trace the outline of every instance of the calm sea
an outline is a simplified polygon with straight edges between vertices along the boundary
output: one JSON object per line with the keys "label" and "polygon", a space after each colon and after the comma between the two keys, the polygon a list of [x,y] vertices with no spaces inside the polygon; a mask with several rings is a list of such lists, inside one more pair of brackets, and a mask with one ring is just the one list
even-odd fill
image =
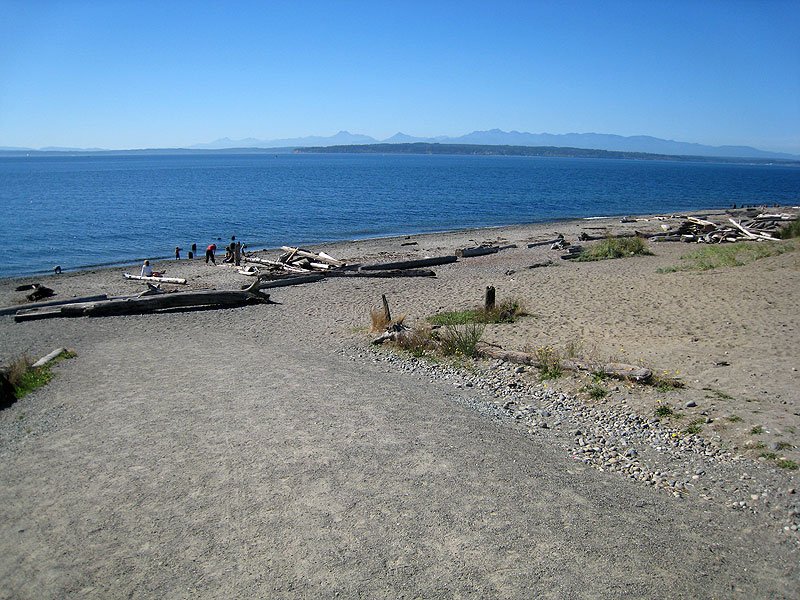
{"label": "calm sea", "polygon": [[136,156],[75,156],[0,158],[0,240],[7,259],[0,264],[0,277],[49,272],[56,263],[66,270],[171,257],[176,245],[187,251],[193,242],[201,253],[210,242],[227,242],[233,234],[251,248],[269,247],[572,218],[670,212],[745,204],[800,204],[800,169],[786,166],[521,157],[356,155],[248,155]]}

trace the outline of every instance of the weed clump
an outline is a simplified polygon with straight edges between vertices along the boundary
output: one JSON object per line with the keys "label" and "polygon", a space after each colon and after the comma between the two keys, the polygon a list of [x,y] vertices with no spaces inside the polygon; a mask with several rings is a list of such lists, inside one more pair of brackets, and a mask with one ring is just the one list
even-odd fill
{"label": "weed clump", "polygon": [[543,346],[536,349],[535,353],[536,361],[536,366],[539,370],[539,376],[540,380],[557,379],[563,375],[563,369],[561,365],[561,357],[559,352],[552,346]]}
{"label": "weed clump", "polygon": [[675,413],[674,409],[668,405],[660,405],[654,410],[654,415],[661,418],[666,417],[673,416]]}
{"label": "weed clump", "polygon": [[576,260],[581,262],[614,259],[632,256],[647,255],[653,255],[644,239],[638,237],[626,238],[618,238],[610,237],[598,243],[583,250]]}

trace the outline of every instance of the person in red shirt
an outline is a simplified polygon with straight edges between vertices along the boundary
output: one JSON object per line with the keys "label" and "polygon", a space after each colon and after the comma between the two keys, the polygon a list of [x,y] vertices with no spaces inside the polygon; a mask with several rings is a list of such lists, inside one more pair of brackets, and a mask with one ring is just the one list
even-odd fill
{"label": "person in red shirt", "polygon": [[212,244],[207,247],[206,252],[205,261],[207,265],[210,260],[216,266],[215,258],[216,244]]}

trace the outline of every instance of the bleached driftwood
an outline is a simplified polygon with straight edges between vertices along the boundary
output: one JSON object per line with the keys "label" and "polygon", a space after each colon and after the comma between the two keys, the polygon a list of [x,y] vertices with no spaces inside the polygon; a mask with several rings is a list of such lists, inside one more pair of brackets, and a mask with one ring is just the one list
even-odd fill
{"label": "bleached driftwood", "polygon": [[67,351],[63,348],[57,348],[45,356],[41,358],[32,364],[30,368],[39,368],[47,364],[62,354]]}
{"label": "bleached driftwood", "polygon": [[288,272],[297,273],[310,273],[310,270],[281,262],[271,260],[257,257],[244,257],[245,262],[250,262],[264,265],[284,270]]}
{"label": "bleached driftwood", "polygon": [[743,233],[750,239],[760,239],[774,241],[777,239],[767,234],[761,233],[754,233],[750,231],[732,218],[727,219],[738,229]]}
{"label": "bleached driftwood", "polygon": [[315,262],[322,263],[338,267],[345,266],[345,262],[334,258],[323,252],[317,254],[298,248],[286,246],[282,246],[281,249],[290,254],[286,261],[287,262],[295,256],[297,256],[309,259]]}
{"label": "bleached driftwood", "polygon": [[127,273],[122,273],[125,279],[133,280],[154,282],[163,283],[182,284],[186,284],[187,280],[183,278],[161,277],[138,276]]}

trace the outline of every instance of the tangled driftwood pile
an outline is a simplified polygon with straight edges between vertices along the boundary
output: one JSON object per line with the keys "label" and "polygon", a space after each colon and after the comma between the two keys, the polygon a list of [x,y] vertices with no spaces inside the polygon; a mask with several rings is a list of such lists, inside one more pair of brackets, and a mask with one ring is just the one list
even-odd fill
{"label": "tangled driftwood pile", "polygon": [[718,224],[704,219],[689,217],[675,229],[669,229],[662,233],[649,236],[653,241],[676,241],[702,243],[715,243],[762,240],[775,240],[779,239],[776,232],[780,226],[797,219],[795,215],[782,214],[760,214],[748,220],[737,221],[730,217],[727,224]]}

